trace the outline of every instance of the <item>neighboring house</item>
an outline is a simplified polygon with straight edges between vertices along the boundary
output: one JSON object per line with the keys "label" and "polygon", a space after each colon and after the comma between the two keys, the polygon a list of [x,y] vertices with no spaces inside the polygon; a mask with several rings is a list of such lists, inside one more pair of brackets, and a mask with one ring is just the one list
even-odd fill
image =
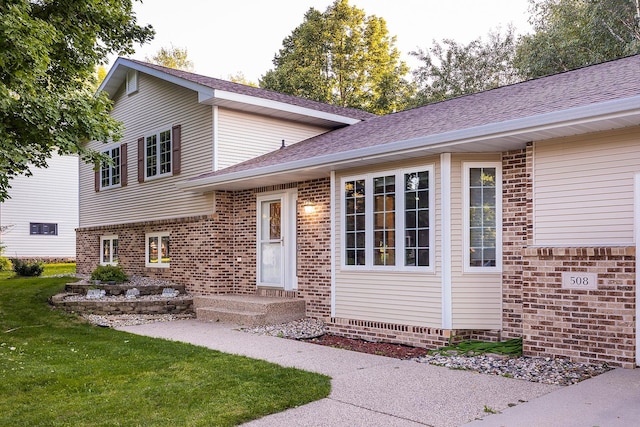
{"label": "neighboring house", "polygon": [[54,156],[48,162],[48,168],[31,168],[33,176],[19,176],[10,181],[9,199],[0,204],[0,225],[4,228],[0,233],[0,241],[5,246],[4,255],[10,258],[49,260],[75,260],[76,229],[78,225],[78,156]]}
{"label": "neighboring house", "polygon": [[115,102],[113,116],[125,122],[125,138],[111,155],[122,159],[119,167],[94,178],[91,166],[80,166],[80,227],[78,231],[78,271],[88,273],[99,263],[118,261],[128,273],[167,278],[185,284],[193,294],[235,293],[279,295],[305,299],[308,316],[324,319],[333,333],[430,347],[445,344],[449,338],[504,339],[523,336],[525,354],[533,356],[566,356],[575,360],[631,367],[640,361],[637,336],[636,252],[640,231],[640,55],[378,117],[120,58],[102,85]]}

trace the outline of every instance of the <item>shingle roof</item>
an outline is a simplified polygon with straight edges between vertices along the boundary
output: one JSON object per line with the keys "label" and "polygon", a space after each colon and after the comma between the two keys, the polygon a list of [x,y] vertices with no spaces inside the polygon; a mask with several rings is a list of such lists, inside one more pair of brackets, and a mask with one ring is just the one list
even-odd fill
{"label": "shingle roof", "polygon": [[371,113],[356,109],[331,105],[298,97],[273,91],[214,78],[180,70],[165,67],[133,59],[127,59],[127,60],[162,72],[212,89],[230,92],[284,103],[296,106],[338,115],[346,116],[361,120],[365,120],[377,116]]}
{"label": "shingle roof", "polygon": [[526,118],[640,95],[640,54],[621,59],[461,97],[405,111],[377,117],[326,133],[219,171],[201,175],[194,180],[304,160],[327,154],[334,154],[401,141],[513,120]]}

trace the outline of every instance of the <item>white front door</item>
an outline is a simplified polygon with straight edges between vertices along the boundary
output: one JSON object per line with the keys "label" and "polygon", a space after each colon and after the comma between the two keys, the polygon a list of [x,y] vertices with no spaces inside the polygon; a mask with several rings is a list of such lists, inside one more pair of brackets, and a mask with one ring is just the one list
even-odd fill
{"label": "white front door", "polygon": [[258,197],[257,202],[257,282],[258,286],[278,287],[287,290],[296,289],[295,264],[296,259],[295,242],[296,202],[297,197],[295,191],[282,193],[274,193]]}

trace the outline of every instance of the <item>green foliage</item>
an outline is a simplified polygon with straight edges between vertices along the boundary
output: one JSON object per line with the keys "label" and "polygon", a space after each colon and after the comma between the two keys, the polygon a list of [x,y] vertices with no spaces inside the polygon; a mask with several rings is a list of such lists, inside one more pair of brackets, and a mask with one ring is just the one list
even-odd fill
{"label": "green foliage", "polygon": [[518,356],[522,355],[522,337],[500,342],[492,342],[476,341],[470,340],[432,350],[430,354],[455,355],[470,356],[490,353],[514,356]]}
{"label": "green foliage", "polygon": [[188,344],[134,335],[110,329],[92,326],[65,312],[50,309],[47,301],[50,296],[62,292],[69,277],[0,280],[0,425],[119,426],[232,426],[326,397],[330,391],[330,377],[283,367],[263,361],[227,354]]}
{"label": "green foliage", "polygon": [[25,277],[36,277],[42,275],[44,268],[44,263],[35,261],[34,262],[21,260],[22,259],[12,259],[11,262],[13,266],[13,269],[18,276]]}
{"label": "green foliage", "polygon": [[558,73],[640,52],[640,26],[637,17],[640,13],[637,2],[633,0],[540,0],[531,2],[531,19],[535,32],[522,38],[519,44],[514,64],[521,74],[527,78],[531,78]]}
{"label": "green foliage", "polygon": [[385,20],[374,16],[366,16],[363,10],[349,6],[348,0],[337,0],[322,13],[312,8],[306,12],[303,23],[293,30],[292,34],[283,40],[283,46],[273,60],[275,68],[267,72],[260,80],[260,87],[335,105],[360,109],[378,114],[383,114],[403,109],[413,92],[413,86],[403,78],[409,70],[406,64],[400,60],[400,53],[395,46],[396,38],[389,36]]}
{"label": "green foliage", "polygon": [[95,162],[102,158],[99,154],[88,150],[83,143],[91,140],[106,141],[120,139],[121,125],[108,115],[111,105],[106,93],[94,96],[92,85],[95,80],[95,66],[105,62],[109,53],[130,54],[134,52],[133,42],[143,43],[153,38],[153,30],[150,26],[140,27],[136,23],[131,0],[113,0],[104,2],[87,0],[35,1],[10,0],[0,2],[0,201],[7,199],[11,178],[23,174],[30,175],[30,167],[46,167],[48,159],[56,152],[60,154],[79,154],[86,161]]}
{"label": "green foliage", "polygon": [[128,279],[122,268],[118,265],[99,265],[91,274],[91,280],[99,280],[102,282],[107,282],[114,281],[117,283],[122,283]]}
{"label": "green foliage", "polygon": [[451,39],[445,39],[440,43],[434,41],[432,47],[415,51],[410,53],[422,63],[413,73],[418,89],[414,102],[415,106],[423,105],[518,82],[521,78],[512,66],[516,45],[515,29],[510,26],[503,35],[500,31],[496,30],[489,33],[487,43],[479,38],[466,45],[462,45]]}
{"label": "green foliage", "polygon": [[10,260],[6,257],[2,256],[0,256],[0,272],[12,271],[13,269],[13,265]]}
{"label": "green foliage", "polygon": [[146,57],[145,60],[151,63],[166,67],[190,72],[194,70],[194,65],[192,61],[188,59],[187,48],[174,47],[172,44],[170,48],[161,47],[152,58]]}

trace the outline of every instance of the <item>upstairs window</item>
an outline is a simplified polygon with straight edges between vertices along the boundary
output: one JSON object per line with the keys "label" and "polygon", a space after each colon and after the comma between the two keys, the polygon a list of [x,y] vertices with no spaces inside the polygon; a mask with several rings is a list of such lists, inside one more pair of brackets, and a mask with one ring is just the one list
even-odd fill
{"label": "upstairs window", "polygon": [[138,179],[141,183],[147,180],[167,176],[178,175],[180,172],[181,125],[177,125],[170,128],[166,128],[154,133],[148,134],[138,140]]}
{"label": "upstairs window", "polygon": [[111,160],[111,163],[103,162],[95,169],[95,192],[111,188],[122,187],[127,185],[127,143],[112,147],[103,151],[103,154],[107,155]]}
{"label": "upstairs window", "polygon": [[38,223],[30,222],[30,235],[58,235],[58,223]]}
{"label": "upstairs window", "polygon": [[112,187],[120,186],[121,172],[121,151],[119,146],[103,152],[103,153],[110,157],[112,162],[111,164],[106,163],[106,162],[101,165],[100,174],[100,188],[104,189]]}
{"label": "upstairs window", "polygon": [[172,174],[171,173],[171,130],[165,130],[145,137],[145,177],[149,178]]}
{"label": "upstairs window", "polygon": [[413,170],[399,170],[382,173],[375,173],[360,177],[347,178],[342,181],[344,192],[342,203],[344,213],[343,232],[343,265],[348,266],[367,267],[375,269],[407,269],[417,267],[430,268],[432,264],[433,233],[431,233],[433,196],[430,180],[432,167],[427,166]]}

